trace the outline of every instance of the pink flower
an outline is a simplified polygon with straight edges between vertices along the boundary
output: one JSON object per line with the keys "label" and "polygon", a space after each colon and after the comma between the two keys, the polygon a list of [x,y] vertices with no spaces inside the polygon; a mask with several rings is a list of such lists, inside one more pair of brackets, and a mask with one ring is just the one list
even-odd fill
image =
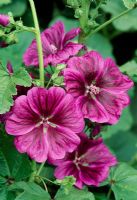
{"label": "pink flower", "polygon": [[6,129],[7,133],[16,136],[15,141],[15,145],[20,153],[27,153],[30,157],[38,162],[43,162],[47,160],[47,156],[49,158],[60,159],[64,157],[66,152],[72,152],[76,148],[80,141],[78,134],[84,127],[84,121],[80,113],[76,109],[74,100],[72,96],[68,94],[61,88],[56,87],[52,87],[48,90],[43,88],[34,87],[28,91],[27,96],[23,95],[16,99],[15,104],[13,108],[13,112],[6,122]]}
{"label": "pink flower", "polygon": [[116,165],[117,161],[115,157],[111,154],[109,150],[103,143],[102,139],[100,138],[96,140],[92,140],[88,138],[85,134],[81,134],[80,136],[81,138],[81,142],[78,147],[74,152],[66,154],[65,158],[58,160],[57,160],[51,162],[57,166],[55,170],[55,177],[62,180],[65,176],[69,176],[73,175],[76,179],[76,181],[75,186],[79,188],[80,189],[82,189],[83,185],[90,185],[97,186],[107,178],[109,174],[109,170],[110,166]]}
{"label": "pink flower", "polygon": [[[69,58],[71,56],[72,56],[76,55],[83,46],[84,45],[73,43],[75,42],[69,42],[69,41],[78,35],[80,31],[80,29],[78,28],[73,29],[67,33],[65,33],[64,26],[62,22],[57,22],[52,26],[44,31],[41,35],[42,43],[43,47],[44,61],[44,65],[47,66],[50,62],[50,64],[55,65],[63,62]],[[31,44],[25,53],[23,59],[26,66],[35,65],[33,66],[38,66],[38,57],[36,40],[33,40]]]}
{"label": "pink flower", "polygon": [[82,110],[84,117],[89,119],[94,122],[102,123],[106,122],[112,124],[116,124],[122,112],[123,108],[129,104],[129,98],[127,94],[128,89],[129,89],[133,86],[133,82],[126,76],[121,73],[119,69],[115,63],[111,58],[103,59],[101,55],[98,52],[92,51],[80,57],[75,57],[71,58],[68,62],[68,68],[64,70],[65,82],[67,91],[75,97],[77,102],[78,107]]}
{"label": "pink flower", "polygon": [[10,23],[9,16],[8,15],[0,14],[0,25],[5,26],[5,27]]}

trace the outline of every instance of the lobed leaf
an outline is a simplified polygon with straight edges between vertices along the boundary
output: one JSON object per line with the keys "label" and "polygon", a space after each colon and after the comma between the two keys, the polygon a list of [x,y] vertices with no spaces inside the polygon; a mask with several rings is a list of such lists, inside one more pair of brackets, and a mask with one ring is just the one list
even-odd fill
{"label": "lobed leaf", "polygon": [[111,169],[111,171],[109,179],[111,186],[112,191],[114,192],[115,198],[117,200],[136,200],[137,198],[137,170],[136,170],[125,163],[120,163],[119,165]]}
{"label": "lobed leaf", "polygon": [[63,199],[67,200],[71,200],[75,199],[82,200],[95,200],[94,196],[90,191],[89,193],[87,188],[86,188],[82,190],[79,190],[73,187],[69,192],[67,195],[62,188],[59,189],[55,197],[55,200],[65,200]]}
{"label": "lobed leaf", "polygon": [[13,105],[13,96],[17,94],[16,86],[19,85],[19,86],[23,86],[27,87],[31,86],[31,79],[29,75],[25,69],[24,68],[20,68],[13,73],[14,74],[9,74],[9,73],[0,63],[0,114],[2,114],[9,111],[11,106]]}

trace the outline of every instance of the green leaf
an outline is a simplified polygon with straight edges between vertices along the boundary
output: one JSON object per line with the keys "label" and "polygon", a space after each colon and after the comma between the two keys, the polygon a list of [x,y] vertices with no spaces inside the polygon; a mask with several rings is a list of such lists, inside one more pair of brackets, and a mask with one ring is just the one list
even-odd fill
{"label": "green leaf", "polygon": [[62,189],[64,189],[64,192],[66,195],[69,194],[69,193],[76,181],[76,179],[72,176],[67,176],[62,180],[58,180],[58,179],[54,182],[56,183],[60,185],[61,185]]}
{"label": "green leaf", "polygon": [[12,0],[0,0],[0,6],[6,5],[12,2]]}
{"label": "green leaf", "polygon": [[116,200],[136,200],[137,198],[137,170],[136,170],[128,165],[124,163],[122,163],[117,166],[111,169],[110,178],[109,176],[109,181],[111,185],[111,188],[114,193]]}
{"label": "green leaf", "polygon": [[137,0],[123,0],[125,7],[129,8],[129,9],[134,7],[137,2]]}
{"label": "green leaf", "polygon": [[1,134],[0,139],[0,175],[5,178],[8,179],[8,177],[15,180],[15,181],[19,181],[28,177],[31,173],[32,172],[30,162],[27,156],[23,154],[20,154],[15,148],[13,144],[13,140],[9,139],[9,138],[6,134],[4,135]]}
{"label": "green leaf", "polygon": [[2,177],[6,176],[10,176],[10,172],[8,164],[6,159],[3,153],[0,151],[0,175],[4,176]]}
{"label": "green leaf", "polygon": [[108,138],[105,142],[110,149],[115,153],[117,158],[118,158],[118,160],[126,162],[132,161],[132,159],[136,156],[137,152],[137,136],[130,131],[118,131],[117,133],[110,138]]}
{"label": "green leaf", "polygon": [[133,60],[134,61],[130,61],[126,63],[120,67],[121,72],[127,74],[130,78],[131,76],[131,80],[132,78],[136,83],[137,81],[137,63]]}
{"label": "green leaf", "polygon": [[69,192],[68,194],[65,194],[63,189],[61,188],[59,189],[55,197],[55,200],[71,200],[75,199],[82,200],[95,200],[94,195],[90,192],[89,192],[87,188],[86,188],[82,190],[77,189],[73,187]]}
{"label": "green leaf", "polygon": [[[14,17],[18,17],[22,16],[25,12],[27,8],[27,1],[25,0],[12,0],[11,2],[6,5],[3,5],[0,9],[0,13],[7,14],[8,12],[12,12],[14,16]],[[5,0],[7,1],[9,0]]]}
{"label": "green leaf", "polygon": [[47,191],[43,190],[40,186],[34,183],[18,182],[10,186],[9,190],[11,191],[12,190],[24,190],[24,192],[18,196],[15,200],[30,200],[28,199],[33,200],[49,200],[51,199],[50,196]]}
{"label": "green leaf", "polygon": [[0,188],[0,200],[7,200],[7,196],[8,192],[6,188],[7,187],[3,188]]}
{"label": "green leaf", "polygon": [[9,74],[7,70],[1,65],[0,66],[0,114],[2,114],[8,111],[13,104],[13,95],[15,95],[17,94],[16,85],[24,86],[27,87],[31,86],[31,79],[29,75],[25,69],[24,68],[20,68],[13,73],[14,74]]}
{"label": "green leaf", "polygon": [[53,19],[50,23],[51,26],[53,24],[57,21],[61,21],[65,24],[65,28],[67,32],[68,31],[73,28],[75,28],[79,26],[78,20],[70,19],[66,18],[62,16],[58,16],[54,18]]}
{"label": "green leaf", "polygon": [[16,44],[10,46],[6,48],[0,48],[0,60],[5,63],[7,63],[8,60],[12,65],[13,65],[14,69],[18,69],[19,66],[22,66],[23,61],[22,60],[23,55],[26,50],[30,44],[31,42],[34,38],[34,34],[32,33],[27,32],[23,32],[23,33],[18,34],[18,41],[20,41]]}
{"label": "green leaf", "polygon": [[98,200],[108,200],[105,194],[96,193],[95,195],[95,199]]}
{"label": "green leaf", "polygon": [[4,177],[0,176],[0,188],[1,186],[1,185],[5,185],[7,181]]}
{"label": "green leaf", "polygon": [[109,57],[107,56],[114,58],[113,54],[112,53],[112,46],[109,40],[104,36],[99,33],[94,34],[92,37],[89,37],[86,43],[87,45],[90,49],[99,51],[104,57]]}
{"label": "green leaf", "polygon": [[[118,30],[120,31],[137,30],[136,20],[137,16],[137,10],[135,9],[133,10],[128,13],[124,15],[118,19],[114,21],[113,22],[114,27]],[[111,16],[113,17],[119,15],[121,13],[126,10],[126,9],[122,1],[123,0],[114,0],[116,1],[111,0],[113,1],[108,1],[107,5],[103,6],[102,6],[104,10],[105,11],[113,15]]]}
{"label": "green leaf", "polygon": [[103,132],[102,132],[104,140],[105,139],[110,138],[114,135],[118,133],[121,134],[121,132],[128,132],[131,128],[133,124],[133,119],[132,114],[130,108],[131,107],[128,107],[124,109],[120,118],[120,119],[117,124],[113,125],[112,125],[107,126],[106,130]]}

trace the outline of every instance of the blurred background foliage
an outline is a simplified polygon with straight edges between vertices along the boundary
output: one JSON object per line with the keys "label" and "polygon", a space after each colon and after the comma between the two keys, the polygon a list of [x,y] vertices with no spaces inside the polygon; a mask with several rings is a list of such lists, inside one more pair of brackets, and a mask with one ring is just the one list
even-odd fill
{"label": "blurred background foliage", "polygon": [[[105,57],[110,57],[114,58],[119,66],[123,65],[128,68],[133,67],[132,69],[137,70],[137,27],[137,8],[122,17],[103,29],[99,32],[88,38],[87,44],[90,49],[98,50]],[[120,119],[119,123],[113,126],[108,126],[103,129],[102,134],[106,143],[117,156],[120,161],[126,161],[137,169],[137,85],[135,82],[135,87],[129,92],[131,99],[131,105],[125,109]],[[35,0],[36,7],[40,23],[41,29],[42,30],[58,20],[62,20],[65,24],[66,30],[79,26],[79,22],[74,17],[74,10],[66,6],[66,0]],[[10,60],[14,67],[17,67],[22,64],[21,58],[25,50],[28,46],[33,38],[33,34],[24,32],[24,33],[19,34],[19,43],[5,48],[0,48],[0,55],[5,61]],[[33,22],[31,13],[29,5],[27,0],[0,0],[0,13],[12,12],[16,20],[17,19],[21,18],[26,26],[33,26]],[[112,17],[117,15],[126,9],[126,8],[121,0],[109,0],[107,4],[101,7],[99,11],[99,16],[96,20],[101,24]],[[91,8],[91,12],[95,11]]]}

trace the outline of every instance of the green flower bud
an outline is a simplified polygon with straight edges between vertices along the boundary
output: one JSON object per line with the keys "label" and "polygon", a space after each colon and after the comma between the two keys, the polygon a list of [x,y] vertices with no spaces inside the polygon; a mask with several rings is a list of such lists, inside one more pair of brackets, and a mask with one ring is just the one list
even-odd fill
{"label": "green flower bud", "polygon": [[75,18],[80,18],[82,16],[83,12],[83,10],[79,8],[75,10]]}

